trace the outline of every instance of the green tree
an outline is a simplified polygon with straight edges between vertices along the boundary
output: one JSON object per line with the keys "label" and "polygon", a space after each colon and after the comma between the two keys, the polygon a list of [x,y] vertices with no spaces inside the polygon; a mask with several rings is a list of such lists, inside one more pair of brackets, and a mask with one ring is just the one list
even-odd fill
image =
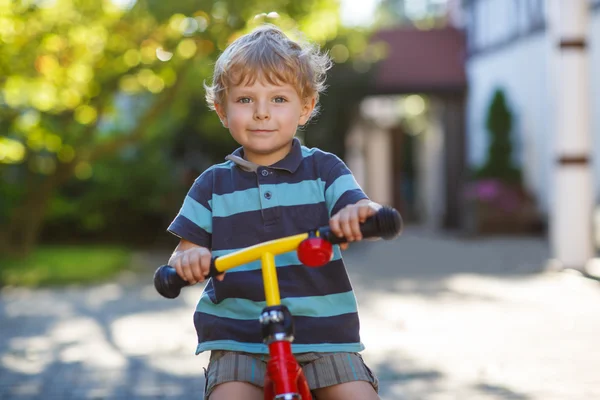
{"label": "green tree", "polygon": [[503,89],[497,89],[494,93],[487,116],[486,125],[489,135],[489,143],[486,162],[478,173],[479,177],[496,178],[507,182],[516,183],[520,180],[520,170],[514,166],[512,159],[513,155],[512,132],[512,113],[508,106]]}
{"label": "green tree", "polygon": [[[300,29],[311,39],[323,45],[334,42],[343,45],[345,33],[341,31],[337,1],[330,0],[279,1],[271,0],[223,0],[216,2],[144,0],[90,2],[86,0],[57,0],[53,1],[0,1],[0,251],[25,255],[35,245],[50,210],[58,214],[90,212],[90,196],[81,195],[87,206],[75,207],[61,197],[68,185],[74,192],[85,182],[110,184],[116,168],[122,168],[121,175],[134,165],[164,174],[144,157],[163,147],[187,126],[204,141],[221,142],[230,140],[227,135],[215,134],[218,121],[197,99],[203,98],[203,82],[210,77],[211,68],[218,53],[232,40],[255,24],[265,21],[276,23],[286,30]],[[365,49],[345,46],[350,58]],[[348,33],[348,37],[356,42],[357,33]],[[88,225],[93,226],[99,219],[91,217]],[[98,196],[108,196],[108,192],[96,191]],[[126,178],[118,176],[119,182],[126,182]]]}

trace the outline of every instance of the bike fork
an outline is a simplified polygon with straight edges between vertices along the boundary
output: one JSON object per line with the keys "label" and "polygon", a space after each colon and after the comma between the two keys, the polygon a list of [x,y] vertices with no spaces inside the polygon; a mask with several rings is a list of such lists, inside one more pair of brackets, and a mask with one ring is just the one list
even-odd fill
{"label": "bike fork", "polygon": [[267,372],[265,378],[265,400],[312,400],[308,385],[300,367],[293,355],[291,348],[291,343],[293,339],[294,330],[292,316],[286,306],[280,305],[264,308],[260,318],[262,329],[263,340],[269,347],[270,358],[267,364]]}

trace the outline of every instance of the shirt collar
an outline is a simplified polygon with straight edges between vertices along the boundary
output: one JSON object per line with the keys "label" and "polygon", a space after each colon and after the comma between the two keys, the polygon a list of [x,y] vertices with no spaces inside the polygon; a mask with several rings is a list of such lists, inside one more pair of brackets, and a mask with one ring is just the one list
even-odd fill
{"label": "shirt collar", "polygon": [[[300,140],[294,137],[292,144],[292,147],[290,151],[283,159],[272,165],[268,166],[270,168],[285,170],[291,173],[294,173],[300,165],[303,158]],[[233,162],[243,170],[256,172],[259,167],[260,166],[244,159],[243,147],[240,147],[231,154],[226,157],[225,159]]]}

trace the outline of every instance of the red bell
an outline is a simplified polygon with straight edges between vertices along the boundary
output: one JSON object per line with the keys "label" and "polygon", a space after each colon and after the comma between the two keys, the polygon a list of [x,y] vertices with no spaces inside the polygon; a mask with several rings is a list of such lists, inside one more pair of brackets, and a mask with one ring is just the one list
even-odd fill
{"label": "red bell", "polygon": [[320,267],[331,261],[333,254],[333,249],[331,243],[322,238],[316,237],[309,237],[301,242],[297,249],[297,254],[300,261],[305,265],[309,267]]}

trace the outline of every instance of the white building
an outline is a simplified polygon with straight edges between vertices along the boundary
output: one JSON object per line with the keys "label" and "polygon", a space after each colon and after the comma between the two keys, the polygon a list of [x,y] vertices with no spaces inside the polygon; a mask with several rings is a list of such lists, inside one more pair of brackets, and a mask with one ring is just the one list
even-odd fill
{"label": "white building", "polygon": [[[560,100],[557,94],[558,58],[559,50],[556,24],[559,17],[557,2],[575,0],[448,0],[448,8],[452,26],[449,31],[437,30],[428,34],[423,31],[398,29],[393,32],[381,32],[378,37],[389,43],[390,55],[376,76],[372,98],[366,99],[362,107],[364,111],[357,119],[348,136],[347,153],[348,162],[369,194],[381,202],[398,205],[398,197],[394,192],[398,179],[398,118],[402,118],[402,112],[390,111],[397,100],[393,95],[422,94],[427,99],[429,124],[416,141],[418,187],[416,194],[420,220],[435,227],[462,227],[462,192],[468,171],[484,164],[489,140],[485,122],[493,94],[499,87],[504,91],[513,114],[513,137],[516,164],[521,167],[526,187],[535,199],[539,212],[548,220],[554,182],[552,174],[556,165],[557,108]],[[593,73],[600,69],[600,0],[589,0],[590,27],[587,42],[589,54],[592,147],[591,156],[594,173],[594,202],[600,204],[600,75]],[[446,69],[456,70],[442,78],[438,71]],[[457,62],[464,71],[464,84],[456,68]],[[409,48],[405,42],[419,44]],[[416,70],[420,75],[409,75]],[[459,38],[453,41],[448,35]]]}
{"label": "white building", "polygon": [[[522,168],[525,184],[535,197],[540,211],[546,215],[549,213],[553,181],[552,174],[556,161],[557,108],[560,100],[557,95],[558,59],[558,40],[555,28],[559,15],[556,1],[574,1],[568,0],[471,0],[464,2],[464,19],[467,41],[468,56],[466,64],[468,87],[466,119],[468,164],[474,167],[483,163],[488,143],[485,128],[485,117],[495,88],[503,88],[514,116],[513,135],[518,163]],[[600,198],[600,76],[594,72],[600,70],[600,0],[588,0],[590,9],[590,26],[587,42],[590,62],[589,95],[591,102],[592,162],[594,174],[596,204]]]}
{"label": "white building", "polygon": [[416,219],[437,228],[456,228],[460,226],[461,200],[461,186],[465,171],[465,136],[464,109],[467,84],[464,63],[466,54],[464,32],[452,27],[430,30],[401,27],[379,31],[372,41],[387,43],[387,56],[375,69],[367,98],[363,100],[358,115],[353,116],[353,123],[347,137],[346,160],[361,185],[375,201],[396,206],[409,221]]}

